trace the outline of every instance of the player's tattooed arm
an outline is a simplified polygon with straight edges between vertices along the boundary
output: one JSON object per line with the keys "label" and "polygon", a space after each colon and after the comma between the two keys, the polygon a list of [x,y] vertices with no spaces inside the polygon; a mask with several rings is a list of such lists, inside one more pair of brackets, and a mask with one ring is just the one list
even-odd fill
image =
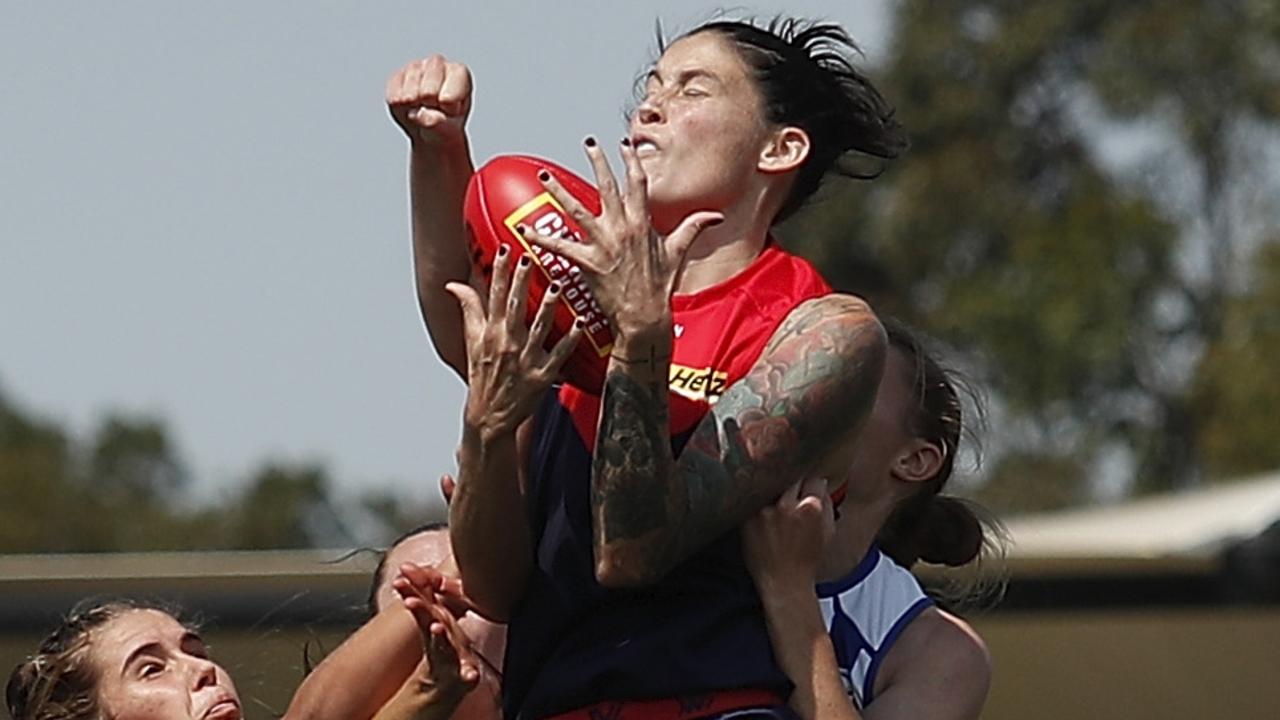
{"label": "player's tattooed arm", "polygon": [[660,382],[655,373],[641,374],[632,364],[612,363],[606,380],[592,481],[592,509],[597,578],[606,585],[643,585],[657,580],[674,566],[763,507],[797,479],[827,469],[836,449],[849,442],[873,403],[882,370],[886,344],[882,328],[865,302],[852,296],[830,295],[803,303],[787,315],[748,374],[731,386],[697,427],[678,460],[673,460],[669,444],[665,368]]}

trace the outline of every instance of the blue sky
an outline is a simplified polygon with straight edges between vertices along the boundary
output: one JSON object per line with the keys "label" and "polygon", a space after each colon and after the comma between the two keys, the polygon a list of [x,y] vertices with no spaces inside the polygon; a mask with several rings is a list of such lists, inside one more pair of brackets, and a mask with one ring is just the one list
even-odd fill
{"label": "blue sky", "polygon": [[[0,387],[10,399],[85,434],[108,409],[164,417],[204,494],[221,492],[266,458],[324,461],[348,494],[364,487],[390,487],[417,498],[435,495],[435,477],[452,467],[464,388],[433,355],[419,319],[411,281],[404,140],[385,114],[383,83],[395,67],[435,51],[471,64],[478,88],[470,127],[477,161],[505,151],[543,155],[585,172],[579,142],[584,135],[619,133],[632,79],[651,57],[655,17],[676,31],[708,16],[717,6],[675,2],[178,3],[154,1],[102,3],[6,3],[0,9]],[[841,21],[875,59],[886,47],[887,2],[787,2],[788,13]],[[767,16],[783,7],[757,4],[742,11]]]}

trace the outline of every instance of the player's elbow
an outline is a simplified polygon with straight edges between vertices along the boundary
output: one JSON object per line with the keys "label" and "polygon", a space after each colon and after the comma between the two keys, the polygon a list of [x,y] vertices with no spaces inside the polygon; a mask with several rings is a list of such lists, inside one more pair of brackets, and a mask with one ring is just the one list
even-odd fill
{"label": "player's elbow", "polygon": [[623,550],[615,548],[597,548],[594,569],[595,580],[602,586],[615,589],[644,587],[655,583],[661,576],[646,559],[631,550]]}
{"label": "player's elbow", "polygon": [[504,561],[501,565],[487,562],[471,562],[471,557],[455,551],[455,559],[459,573],[462,578],[466,601],[472,610],[489,620],[500,623],[508,622],[516,606],[522,598],[532,571],[531,563],[512,559]]}
{"label": "player's elbow", "polygon": [[506,623],[510,621],[515,602],[509,594],[481,592],[477,593],[468,587],[468,599],[472,610],[486,619],[496,623]]}

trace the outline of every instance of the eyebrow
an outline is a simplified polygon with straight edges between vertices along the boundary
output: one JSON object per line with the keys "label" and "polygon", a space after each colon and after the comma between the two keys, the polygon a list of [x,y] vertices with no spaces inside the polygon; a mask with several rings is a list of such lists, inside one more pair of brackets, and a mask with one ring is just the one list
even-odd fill
{"label": "eyebrow", "polygon": [[[710,70],[696,68],[681,71],[677,73],[676,78],[678,82],[685,82],[695,78],[706,78],[717,83],[723,83],[720,77]],[[646,77],[646,81],[656,79],[661,83],[665,81],[660,71],[656,67],[647,73]]]}
{"label": "eyebrow", "polygon": [[127,655],[121,666],[121,675],[123,676],[138,657],[149,654],[159,654],[163,647],[161,643],[157,642],[148,642],[136,648]]}
{"label": "eyebrow", "polygon": [[[162,654],[163,644],[159,642],[150,642],[137,647],[127,655],[121,666],[121,676],[125,673],[138,657],[149,654]],[[180,639],[179,646],[184,648],[194,641],[204,648],[204,642],[200,635],[192,631],[186,631]]]}

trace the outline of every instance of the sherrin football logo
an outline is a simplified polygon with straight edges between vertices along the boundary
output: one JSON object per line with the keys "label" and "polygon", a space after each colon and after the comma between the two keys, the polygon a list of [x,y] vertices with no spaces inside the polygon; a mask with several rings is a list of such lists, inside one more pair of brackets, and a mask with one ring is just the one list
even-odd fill
{"label": "sherrin football logo", "polygon": [[[581,275],[580,269],[565,259],[540,246],[530,246],[516,230],[517,225],[523,224],[532,228],[540,235],[545,237],[559,232],[567,226],[563,208],[549,193],[544,192],[515,210],[505,218],[504,224],[518,243],[527,251],[551,282],[559,282],[562,287],[561,301],[565,303],[575,316],[584,319],[585,338],[601,358],[608,354],[612,346],[608,323],[601,308],[591,295]],[[576,230],[572,235],[575,241],[582,242]]]}

